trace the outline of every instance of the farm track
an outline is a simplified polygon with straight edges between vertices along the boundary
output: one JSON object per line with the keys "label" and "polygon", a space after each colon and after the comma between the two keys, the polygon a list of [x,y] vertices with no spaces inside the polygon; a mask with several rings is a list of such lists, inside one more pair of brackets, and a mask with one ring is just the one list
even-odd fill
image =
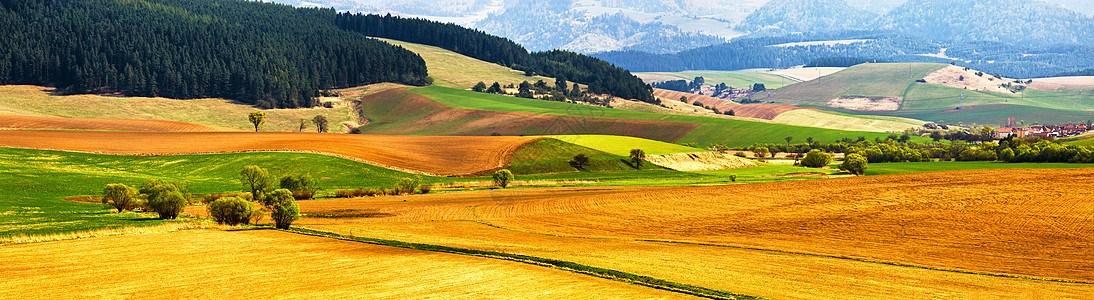
{"label": "farm track", "polygon": [[[837,291],[846,298],[921,294],[941,296],[982,297],[1027,296],[1073,297],[1094,291],[1094,285],[1065,281],[1094,282],[1093,225],[1094,198],[1088,187],[1094,183],[1090,169],[1072,170],[995,170],[922,173],[802,182],[706,187],[559,188],[555,189],[487,191],[452,194],[301,202],[304,213],[362,210],[388,214],[384,217],[303,219],[302,226],[364,236],[506,252],[572,261],[722,290],[779,298],[832,298],[834,294],[814,294],[806,290]],[[1045,278],[1064,282],[1042,281],[1022,278]],[[979,274],[1001,274],[1013,277],[984,276]]]}
{"label": "farm track", "polygon": [[66,118],[6,115],[0,115],[0,129],[44,129],[79,130],[126,131],[167,132],[207,132],[230,131],[241,131],[236,129],[217,127],[185,122],[162,120],[102,119]]}
{"label": "farm track", "polygon": [[596,299],[651,298],[667,299],[687,297],[680,294],[516,262],[461,255],[380,246],[266,230],[228,231],[189,230],[185,231],[3,246],[0,251],[6,262],[0,266],[0,290],[11,292],[18,291],[18,295],[0,294],[0,298],[51,298],[60,295],[81,298],[251,298],[257,295],[268,295],[277,298],[412,298],[426,296],[441,298],[591,298]]}
{"label": "farm track", "polygon": [[195,132],[97,132],[18,130],[1,130],[0,135],[0,146],[5,147],[86,152],[102,154],[127,155],[166,155],[277,151],[318,153],[351,159],[388,168],[422,174],[445,176],[466,176],[486,173],[507,166],[513,152],[523,145],[538,139],[527,137],[472,137],[392,136],[304,133]]}

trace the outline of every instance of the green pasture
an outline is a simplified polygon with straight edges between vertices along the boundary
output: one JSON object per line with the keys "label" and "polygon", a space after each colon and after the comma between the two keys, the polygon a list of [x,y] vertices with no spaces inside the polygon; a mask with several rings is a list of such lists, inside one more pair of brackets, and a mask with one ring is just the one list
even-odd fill
{"label": "green pasture", "polygon": [[649,75],[661,77],[668,77],[690,81],[697,77],[703,77],[707,85],[715,85],[722,83],[735,88],[750,88],[757,83],[764,84],[767,89],[778,88],[796,83],[797,82],[778,75],[758,72],[722,71],[684,71],[682,72],[650,72],[636,73],[639,75]]}

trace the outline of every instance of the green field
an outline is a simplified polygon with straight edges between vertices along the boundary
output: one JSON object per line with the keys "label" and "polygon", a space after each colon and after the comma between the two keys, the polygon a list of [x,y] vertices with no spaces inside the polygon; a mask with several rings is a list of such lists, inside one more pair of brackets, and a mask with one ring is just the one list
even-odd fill
{"label": "green field", "polygon": [[1064,169],[1087,168],[1094,168],[1094,164],[1051,163],[1016,163],[994,162],[910,162],[906,163],[879,163],[869,164],[865,175],[878,175],[908,173],[940,171],[961,170],[1002,169]]}
{"label": "green field", "polygon": [[[1084,89],[1085,101],[1080,102],[1079,90],[1045,91],[1030,89],[1020,93],[1012,94],[978,91],[972,91],[939,85],[918,83],[911,86],[907,91],[901,110],[952,109],[964,103],[965,106],[1006,104],[1013,105],[1025,105],[1041,108],[1065,110],[1094,110],[1094,97],[1089,97],[1094,87]],[[962,102],[962,94],[964,94],[964,99]]]}
{"label": "green field", "polygon": [[829,142],[845,138],[855,139],[860,136],[870,139],[877,137],[883,138],[889,135],[885,133],[847,131],[717,118],[647,113],[621,110],[595,106],[510,97],[433,86],[414,89],[410,91],[453,108],[508,112],[525,112],[579,117],[650,120],[698,124],[702,124],[679,140],[664,142],[695,143],[704,146],[715,144],[724,144],[731,147],[740,146],[747,146],[757,143],[781,143],[788,136],[803,140],[810,137],[823,142]]}
{"label": "green field", "polygon": [[706,84],[713,86],[722,83],[735,88],[750,88],[756,83],[764,84],[767,89],[778,88],[798,82],[778,75],[759,72],[719,71],[684,71],[682,72],[649,72],[635,73],[641,77],[649,76],[659,78],[663,77],[666,79],[672,78],[690,81],[699,76],[704,77]]}
{"label": "green field", "polygon": [[[555,139],[543,139],[523,147],[514,153],[512,163],[509,169],[515,174],[521,175],[571,172],[622,171],[638,171],[639,169],[629,163],[629,156],[614,154],[592,149]],[[580,170],[571,166],[569,162],[577,154],[585,154],[590,160],[589,164]],[[658,170],[663,168],[644,162],[640,170]]]}
{"label": "green field", "polygon": [[774,90],[769,93],[757,93],[752,99],[790,104],[809,104],[823,106],[829,101],[844,96],[889,97],[903,97],[907,89],[919,79],[946,66],[945,64],[907,63],[872,63],[856,65],[836,73],[810,81],[798,83]]}
{"label": "green field", "polygon": [[538,76],[532,77],[524,76],[524,72],[510,69],[503,66],[478,60],[470,57],[437,47],[386,39],[379,39],[392,44],[398,45],[419,55],[425,60],[429,74],[434,80],[434,84],[441,86],[460,89],[469,89],[481,81],[488,85],[494,82],[498,82],[504,86],[508,84],[518,84],[524,81],[534,82],[540,80],[553,84],[554,79]]}
{"label": "green field", "polygon": [[706,150],[663,142],[645,139],[623,136],[599,135],[554,135],[545,137],[554,138],[565,142],[605,152],[619,156],[630,156],[630,149],[641,149],[648,155],[662,155],[678,153],[684,153],[701,152]]}

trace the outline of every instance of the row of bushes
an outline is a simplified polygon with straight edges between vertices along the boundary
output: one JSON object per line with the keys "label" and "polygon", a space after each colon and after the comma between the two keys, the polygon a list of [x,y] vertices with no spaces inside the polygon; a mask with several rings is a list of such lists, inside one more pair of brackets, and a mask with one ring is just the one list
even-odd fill
{"label": "row of bushes", "polygon": [[352,198],[377,196],[414,194],[418,192],[425,194],[429,193],[432,189],[432,187],[428,185],[421,185],[421,177],[415,177],[413,178],[403,178],[397,183],[395,187],[387,188],[373,188],[367,189],[361,188],[350,190],[339,190],[335,191],[335,198]]}

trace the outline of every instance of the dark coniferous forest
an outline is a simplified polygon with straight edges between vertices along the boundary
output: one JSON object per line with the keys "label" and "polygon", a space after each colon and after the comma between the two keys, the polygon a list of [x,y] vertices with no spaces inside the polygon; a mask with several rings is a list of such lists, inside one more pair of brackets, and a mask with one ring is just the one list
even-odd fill
{"label": "dark coniferous forest", "polygon": [[110,0],[88,1],[34,0],[0,0],[0,80],[0,84],[29,84],[54,86],[67,93],[119,93],[130,96],[158,96],[183,99],[211,97],[234,99],[268,108],[310,106],[322,90],[383,82],[395,82],[416,85],[427,85],[427,69],[421,57],[407,50],[341,30],[330,21],[335,12],[329,9],[304,9],[274,4],[230,0],[222,1],[192,0]]}

